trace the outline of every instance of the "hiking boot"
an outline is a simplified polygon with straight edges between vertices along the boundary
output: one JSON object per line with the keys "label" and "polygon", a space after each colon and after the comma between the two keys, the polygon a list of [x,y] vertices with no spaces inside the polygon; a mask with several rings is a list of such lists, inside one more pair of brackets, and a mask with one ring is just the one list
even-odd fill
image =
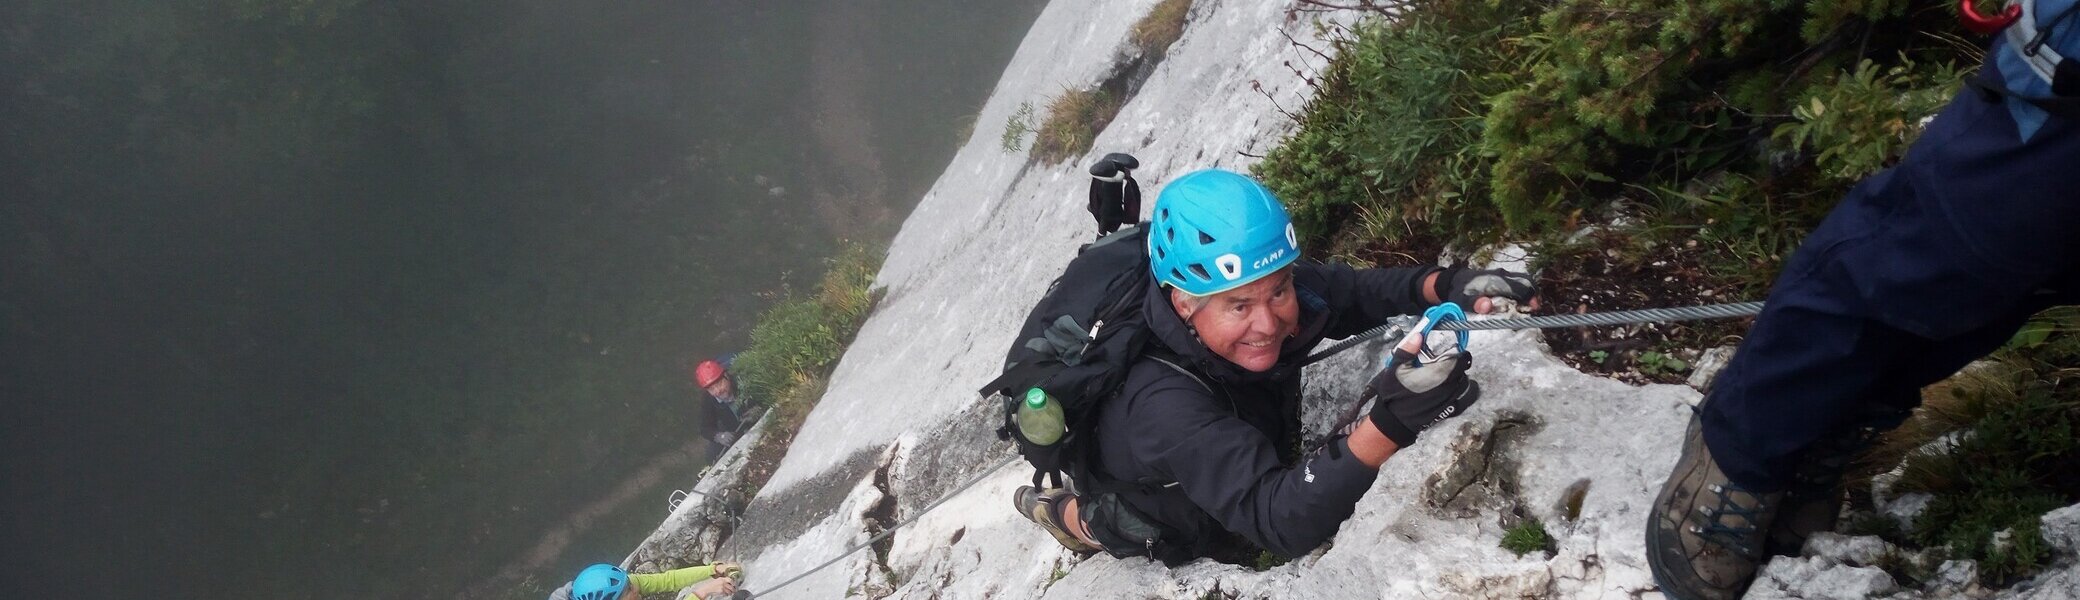
{"label": "hiking boot", "polygon": [[1765,551],[1770,555],[1797,556],[1801,554],[1803,543],[1814,533],[1835,530],[1845,499],[1843,480],[1846,471],[1877,439],[1883,431],[1874,426],[1864,426],[1822,440],[1806,451],[1779,506],[1777,518],[1769,529]]}
{"label": "hiking boot", "polygon": [[1021,486],[1014,493],[1014,507],[1017,512],[1039,525],[1056,539],[1059,544],[1073,552],[1088,555],[1100,550],[1082,541],[1070,533],[1061,514],[1063,503],[1076,497],[1068,491],[1056,488],[1043,490],[1032,486]]}
{"label": "hiking boot", "polygon": [[1650,510],[1646,536],[1647,559],[1653,576],[1666,597],[1678,600],[1732,600],[1740,597],[1752,581],[1763,560],[1764,538],[1775,516],[1782,493],[1757,494],[1729,480],[1713,460],[1702,438],[1700,421],[1693,415],[1687,431],[1683,454]]}

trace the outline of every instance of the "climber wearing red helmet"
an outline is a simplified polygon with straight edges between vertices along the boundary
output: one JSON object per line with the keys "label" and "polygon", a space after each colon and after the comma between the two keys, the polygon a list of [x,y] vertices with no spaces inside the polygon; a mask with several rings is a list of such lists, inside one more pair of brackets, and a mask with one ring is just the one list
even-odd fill
{"label": "climber wearing red helmet", "polygon": [[729,368],[735,357],[733,353],[722,358],[699,361],[693,369],[693,382],[715,400],[716,404],[713,417],[716,424],[714,441],[726,448],[733,444],[737,433],[745,423],[751,407],[740,399],[737,386]]}

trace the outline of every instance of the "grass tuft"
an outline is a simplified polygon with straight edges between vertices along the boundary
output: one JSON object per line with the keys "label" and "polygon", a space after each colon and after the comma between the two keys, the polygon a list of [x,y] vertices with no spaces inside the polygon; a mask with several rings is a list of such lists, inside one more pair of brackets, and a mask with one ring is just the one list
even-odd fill
{"label": "grass tuft", "polygon": [[1182,37],[1186,24],[1186,20],[1194,0],[1162,0],[1130,28],[1129,42],[1140,51],[1144,57],[1157,57],[1165,54],[1170,46]]}
{"label": "grass tuft", "polygon": [[1066,89],[1063,93],[1050,102],[1047,108],[1049,115],[1040,127],[1032,148],[1032,159],[1046,163],[1058,163],[1081,155],[1089,151],[1098,132],[1102,131],[1117,114],[1122,105],[1120,100],[1100,89]]}
{"label": "grass tuft", "polygon": [[1501,542],[1501,547],[1519,556],[1536,551],[1553,551],[1555,543],[1539,520],[1535,518],[1527,518],[1506,530]]}

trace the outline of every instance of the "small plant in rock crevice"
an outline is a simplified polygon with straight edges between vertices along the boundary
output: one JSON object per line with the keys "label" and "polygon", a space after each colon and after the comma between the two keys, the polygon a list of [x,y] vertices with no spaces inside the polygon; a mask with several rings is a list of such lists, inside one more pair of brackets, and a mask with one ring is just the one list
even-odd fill
{"label": "small plant in rock crevice", "polygon": [[1656,351],[1647,351],[1640,354],[1636,359],[1637,367],[1646,375],[1657,375],[1665,373],[1678,373],[1687,371],[1691,368],[1688,362],[1669,354]]}
{"label": "small plant in rock crevice", "polygon": [[1033,132],[1032,121],[1034,114],[1034,108],[1030,102],[1022,102],[1007,120],[1000,138],[1000,148],[1009,153],[1015,153],[1024,150],[1024,137],[1028,134]]}
{"label": "small plant in rock crevice", "polygon": [[1506,530],[1500,544],[1502,548],[1510,551],[1519,556],[1532,552],[1553,550],[1554,541],[1540,521],[1535,518],[1526,518]]}

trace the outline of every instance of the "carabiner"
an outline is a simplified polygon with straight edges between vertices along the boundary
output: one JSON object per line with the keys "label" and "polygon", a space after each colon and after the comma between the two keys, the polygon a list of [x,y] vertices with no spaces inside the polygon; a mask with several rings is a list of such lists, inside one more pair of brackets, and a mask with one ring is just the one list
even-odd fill
{"label": "carabiner", "polygon": [[[1413,343],[1427,350],[1427,339],[1438,324],[1448,321],[1466,321],[1465,311],[1454,302],[1444,302],[1427,309],[1422,316],[1394,346],[1396,348]],[[1470,332],[1461,330],[1456,332],[1456,347],[1463,352],[1467,346]],[[1394,365],[1394,352],[1390,349],[1384,366],[1391,369]],[[1418,366],[1424,364],[1423,359],[1426,352],[1418,352],[1413,361]]]}
{"label": "carabiner", "polygon": [[1968,30],[1979,35],[1992,35],[2013,24],[2020,18],[2023,9],[2018,5],[2009,5],[1996,16],[1990,17],[1982,16],[1974,7],[1973,0],[1960,0],[1960,23]]}

